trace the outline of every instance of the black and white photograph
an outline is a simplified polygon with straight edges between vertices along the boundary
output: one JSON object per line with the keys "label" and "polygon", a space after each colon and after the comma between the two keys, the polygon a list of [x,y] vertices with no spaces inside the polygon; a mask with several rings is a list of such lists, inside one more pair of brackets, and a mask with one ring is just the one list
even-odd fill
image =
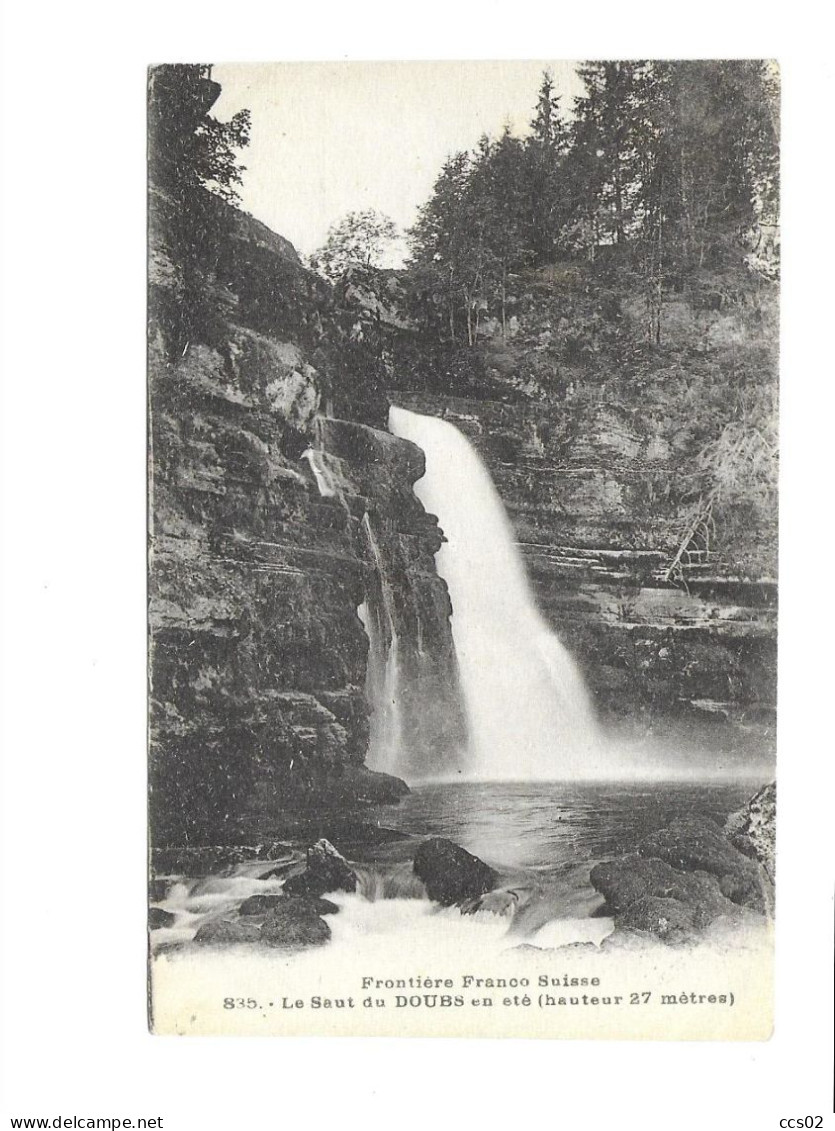
{"label": "black and white photograph", "polygon": [[468,3],[271,5],[207,0],[108,8],[99,0],[4,6],[2,21],[2,534],[0,1123],[72,1131],[280,1131],[323,1124],[374,1131],[511,1127],[590,1131],[795,1131],[833,1126],[832,603],[829,588],[833,392],[830,352],[833,152],[827,127],[835,74],[822,10],[745,5]]}
{"label": "black and white photograph", "polygon": [[159,1033],[593,1036],[767,1039],[771,1031],[771,960],[775,893],[780,70],[771,60],[653,60],[155,65],[148,72],[148,186],[150,1026]]}

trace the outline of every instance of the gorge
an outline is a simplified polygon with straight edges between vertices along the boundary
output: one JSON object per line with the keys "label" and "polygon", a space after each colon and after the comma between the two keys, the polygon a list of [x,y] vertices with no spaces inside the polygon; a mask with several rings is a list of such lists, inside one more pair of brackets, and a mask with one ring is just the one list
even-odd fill
{"label": "gorge", "polygon": [[[356,1032],[421,1032],[389,1021],[385,998],[358,1006],[346,977],[371,971],[393,982],[419,970],[491,979],[500,966],[545,985],[556,970],[622,976],[697,986],[696,949],[747,1000],[751,1033],[768,1032],[767,997],[774,899],[777,552],[777,258],[765,233],[777,206],[768,63],[587,63],[575,70],[584,91],[567,117],[546,71],[533,121],[448,158],[409,232],[410,258],[387,268],[377,253],[396,227],[376,210],[350,211],[304,261],[290,242],[238,207],[250,112],[210,117],[219,89],[207,65],[152,67],[149,208],[149,931],[151,1024],[157,1032],[289,1032],[284,1016],[344,1002],[368,1019]],[[509,1017],[494,1032],[533,1034]],[[648,1035],[632,1010],[624,1034]],[[210,984],[236,995],[209,1002]],[[280,973],[291,996],[275,996]]]}
{"label": "gorge", "polygon": [[[253,845],[266,830],[292,829],[303,813],[355,811],[403,796],[406,782],[461,776],[541,778],[613,772],[600,762],[599,730],[640,755],[645,773],[767,773],[773,756],[776,661],[776,516],[766,466],[771,457],[776,284],[741,263],[700,266],[672,284],[652,318],[652,342],[628,249],[603,244],[594,257],[525,265],[504,274],[500,295],[468,309],[466,343],[431,322],[431,294],[416,318],[403,273],[351,268],[334,286],[303,264],[291,243],[202,187],[185,211],[162,164],[149,186],[149,264],[151,820],[154,849]],[[193,67],[194,122],[207,113],[220,88]]]}
{"label": "gorge", "polygon": [[[662,497],[650,512],[646,490],[669,466],[682,427],[665,395],[644,386],[639,397],[651,423],[624,404],[629,384],[595,404],[579,386],[562,395],[562,408],[539,407],[492,373],[469,399],[427,388],[426,370],[404,367],[374,409],[351,421],[332,414],[342,398],[339,356],[356,325],[391,338],[392,330],[359,304],[342,315],[322,283],[302,266],[288,244],[240,213],[224,250],[224,287],[207,286],[207,300],[225,312],[212,328],[213,342],[192,341],[172,356],[165,316],[180,284],[167,239],[167,201],[161,191],[152,197],[151,411],[152,415],[152,811],[160,845],[246,842],[252,815],[329,801],[344,807],[397,796],[401,787],[378,771],[409,780],[447,776],[467,767],[468,728],[460,691],[468,649],[465,611],[450,629],[450,544],[436,521],[423,450],[433,459],[433,438],[455,423],[477,448],[509,511],[512,530],[459,493],[452,498],[478,549],[474,571],[517,542],[541,612],[508,640],[517,668],[520,648],[552,650],[544,662],[570,669],[554,633],[560,634],[589,681],[595,711],[604,723],[664,737],[694,726],[728,744],[728,765],[765,762],[774,718],[774,582],[696,552],[683,565],[682,579],[664,578],[683,521]],[[517,339],[511,344],[485,339],[479,354],[507,365],[511,347],[523,365],[544,356],[537,343],[545,301],[540,294],[519,311]],[[733,334],[742,349],[752,311],[706,316],[718,340]],[[530,719],[503,711],[517,757]],[[528,587],[520,566],[504,562],[503,594]],[[567,711],[589,718],[574,674]],[[253,296],[281,291],[281,301],[268,310]],[[470,596],[490,605],[480,580]],[[475,607],[469,620],[483,623],[488,609]],[[666,411],[672,438],[655,422]],[[390,703],[396,666],[400,694]],[[583,721],[571,727],[574,736],[591,728]],[[384,428],[390,403],[394,433]],[[490,745],[475,733],[473,749]],[[482,773],[500,772],[486,759]]]}

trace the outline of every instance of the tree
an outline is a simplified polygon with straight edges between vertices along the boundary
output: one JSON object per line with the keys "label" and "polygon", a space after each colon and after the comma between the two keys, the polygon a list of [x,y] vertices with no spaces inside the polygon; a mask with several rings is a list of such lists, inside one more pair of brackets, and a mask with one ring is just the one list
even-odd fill
{"label": "tree", "polygon": [[639,62],[589,62],[578,69],[586,91],[576,100],[569,167],[572,202],[571,211],[589,259],[594,259],[598,246],[624,243],[633,235],[639,220],[638,204],[641,186],[641,158],[646,137],[646,64]]}
{"label": "tree", "polygon": [[552,261],[560,229],[564,219],[564,182],[561,174],[564,157],[568,147],[568,133],[560,112],[559,98],[554,92],[553,79],[549,71],[545,71],[540,85],[535,115],[530,124],[531,132],[524,146],[524,167],[527,190],[522,222],[525,228],[525,240],[532,250],[535,260],[539,265]]}
{"label": "tree", "polygon": [[249,144],[250,113],[242,109],[227,122],[221,122],[208,114],[221,92],[221,86],[210,78],[211,65],[160,65],[151,69],[149,79],[149,159],[151,179],[179,196],[191,194],[200,189],[207,189],[231,204],[239,200],[236,186],[241,184],[245,167],[239,165],[237,151]]}
{"label": "tree", "polygon": [[241,109],[229,122],[222,122],[209,115],[222,87],[210,78],[210,65],[177,65],[156,66],[150,70],[148,113],[150,185],[164,200],[165,242],[181,280],[176,307],[161,313],[170,350],[180,353],[191,340],[210,337],[214,310],[205,293],[207,280],[216,272],[221,248],[231,226],[230,206],[236,206],[244,167],[238,163],[238,151],[249,143],[250,111]]}
{"label": "tree", "polygon": [[324,245],[310,257],[310,265],[332,281],[336,281],[352,268],[359,267],[369,271],[378,271],[382,266],[382,260],[385,252],[398,237],[397,227],[389,217],[372,209],[356,212],[351,212],[330,228]]}
{"label": "tree", "polygon": [[446,160],[436,181],[429,201],[420,209],[417,221],[408,234],[412,252],[410,268],[427,320],[431,322],[434,307],[442,307],[451,340],[456,341],[456,314],[460,279],[464,270],[463,261],[469,241],[464,205],[471,165],[469,154],[460,150]]}
{"label": "tree", "polygon": [[741,265],[757,242],[761,226],[776,226],[778,151],[773,85],[766,65],[755,60],[715,62],[686,61],[653,63],[645,85],[647,133],[643,147],[644,167],[640,197],[641,227],[637,239],[648,298],[648,337],[660,342],[663,290],[671,279],[680,287],[697,271]]}
{"label": "tree", "polygon": [[506,127],[499,139],[492,143],[483,140],[470,180],[469,192],[472,196],[472,207],[478,218],[479,236],[483,248],[481,272],[485,288],[491,296],[498,294],[500,300],[502,335],[506,338],[507,320],[506,316],[508,275],[536,259],[535,232],[530,222],[530,186],[525,145]]}

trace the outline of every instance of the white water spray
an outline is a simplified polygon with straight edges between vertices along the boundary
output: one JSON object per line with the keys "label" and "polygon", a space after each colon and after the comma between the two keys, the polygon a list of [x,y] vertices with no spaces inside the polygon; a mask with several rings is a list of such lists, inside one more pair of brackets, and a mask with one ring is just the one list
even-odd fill
{"label": "white water spray", "polygon": [[513,532],[490,475],[470,442],[449,422],[392,407],[388,426],[393,433],[418,445],[426,455],[426,473],[414,488],[426,510],[436,516],[447,540],[436,556],[437,569],[448,585],[453,610],[452,627],[470,733],[470,775],[483,780],[539,780],[601,776],[602,744],[583,680],[571,656],[537,610]]}
{"label": "white water spray", "polygon": [[372,707],[369,748],[366,762],[370,769],[388,773],[397,773],[401,767],[403,736],[399,642],[395,619],[394,600],[381,552],[367,513],[363,519],[363,528],[375,564],[380,586],[381,599],[377,608],[373,611],[365,601],[358,607],[358,615],[366,630],[369,640],[366,689],[368,701]]}

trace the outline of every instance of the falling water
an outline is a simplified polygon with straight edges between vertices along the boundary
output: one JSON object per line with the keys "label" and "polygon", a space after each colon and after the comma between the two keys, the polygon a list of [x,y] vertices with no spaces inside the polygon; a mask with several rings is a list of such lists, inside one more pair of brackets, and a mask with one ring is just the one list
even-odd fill
{"label": "falling water", "polygon": [[359,605],[358,614],[369,638],[369,652],[367,670],[367,698],[372,707],[369,748],[366,761],[370,769],[396,774],[401,768],[403,736],[399,642],[396,626],[394,598],[385,562],[367,512],[363,517],[362,528],[375,568],[375,577],[379,586],[379,597],[370,607],[367,601]]}
{"label": "falling water", "polygon": [[338,497],[339,494],[335,487],[332,474],[326,463],[324,452],[318,449],[308,448],[302,453],[302,458],[308,462],[321,497],[326,498]]}
{"label": "falling water", "polygon": [[414,488],[427,511],[437,516],[447,541],[436,556],[437,569],[448,585],[453,610],[452,627],[469,725],[471,776],[486,780],[542,780],[599,776],[602,772],[602,746],[584,682],[569,653],[538,612],[508,518],[487,470],[468,440],[449,422],[393,407],[390,414],[390,431],[418,445],[426,455],[426,473]]}
{"label": "falling water", "polygon": [[[365,629],[369,642],[366,682],[366,698],[372,709],[367,764],[371,769],[395,774],[402,771],[403,735],[401,696],[400,647],[396,626],[394,598],[385,562],[367,512],[362,518],[361,531],[374,566],[375,590],[371,600],[363,601],[357,609],[357,614]],[[337,498],[350,518],[351,512],[338,477],[329,464],[327,454],[320,448],[308,448],[301,454],[310,466],[321,498]]]}

